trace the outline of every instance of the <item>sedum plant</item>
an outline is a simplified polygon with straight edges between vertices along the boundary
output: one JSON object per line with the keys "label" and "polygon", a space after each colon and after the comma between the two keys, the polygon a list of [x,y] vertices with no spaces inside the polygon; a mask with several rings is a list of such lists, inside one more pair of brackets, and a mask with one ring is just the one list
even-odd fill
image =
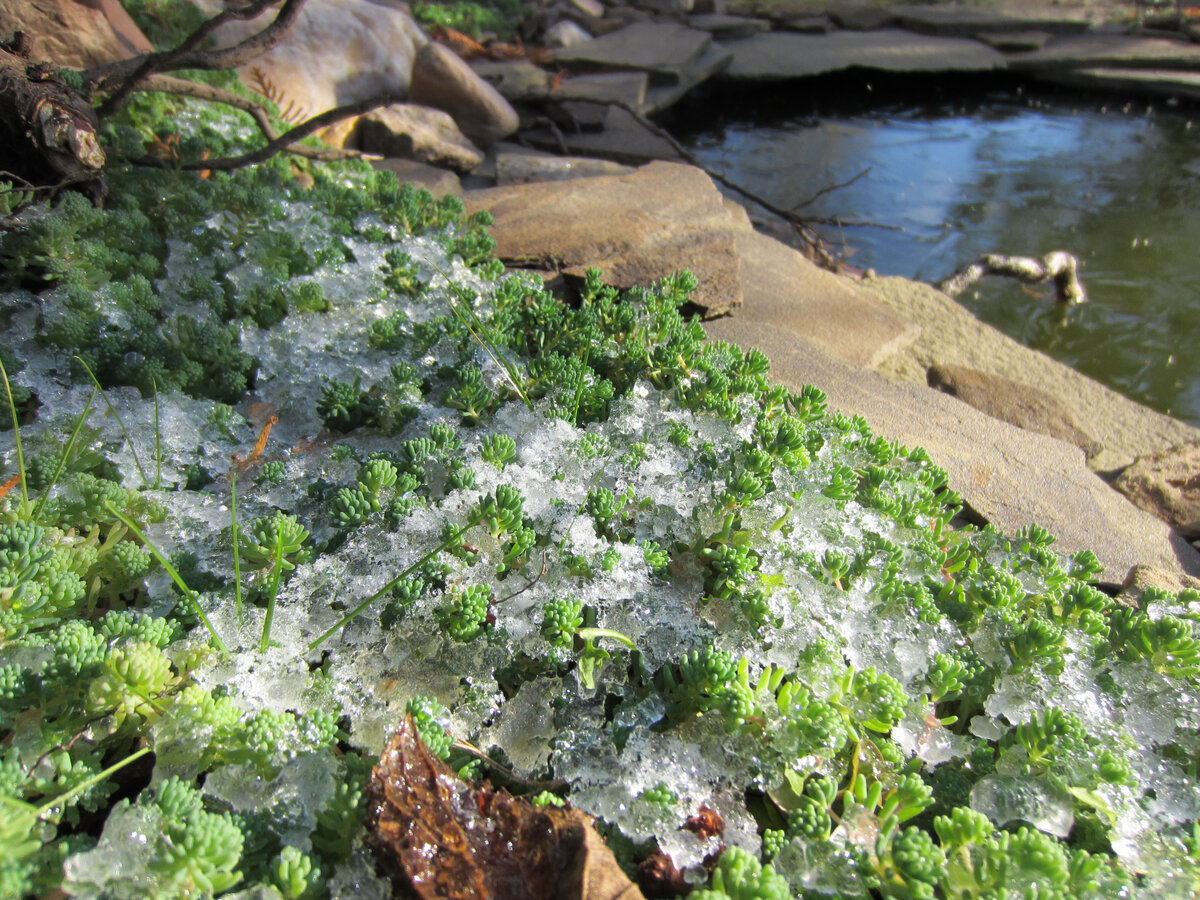
{"label": "sedum plant", "polygon": [[[947,476],[924,451],[892,443],[811,386],[795,391],[772,382],[764,355],[711,340],[679,311],[696,282],[687,272],[620,293],[591,271],[574,306],[526,276],[500,276],[479,219],[463,221],[460,206],[351,165],[312,167],[316,185],[304,193],[274,165],[207,178],[156,169],[113,172],[114,206],[25,210],[26,232],[0,234],[6,351],[29,398],[10,393],[0,513],[0,805],[0,897],[391,896],[360,844],[372,757],[407,712],[430,749],[461,773],[519,786],[542,805],[568,803],[595,815],[630,870],[666,856],[699,898],[1191,897],[1200,885],[1198,814],[1200,593],[1112,595],[1092,553],[1065,556],[1035,523],[1012,535],[966,524]],[[134,105],[126,128],[136,133],[149,107]]]}

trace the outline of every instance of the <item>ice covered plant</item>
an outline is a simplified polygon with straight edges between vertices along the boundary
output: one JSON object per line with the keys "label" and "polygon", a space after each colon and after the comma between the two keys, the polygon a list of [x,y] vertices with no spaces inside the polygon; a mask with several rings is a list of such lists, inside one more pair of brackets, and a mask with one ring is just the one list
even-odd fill
{"label": "ice covered plant", "polygon": [[[821,390],[774,385],[764,355],[710,340],[678,311],[696,282],[685,272],[621,293],[590,272],[573,304],[526,276],[499,277],[479,226],[452,197],[441,201],[363,168],[311,166],[315,186],[302,192],[273,164],[248,172],[113,171],[110,208],[27,209],[27,231],[0,236],[7,304],[4,357],[30,395],[4,440],[0,500],[0,806],[0,888],[9,895],[200,896],[236,892],[285,897],[388,896],[360,845],[370,759],[407,712],[435,755],[550,804],[568,803],[595,815],[626,863],[669,860],[698,897],[914,898],[1190,896],[1200,872],[1196,805],[1200,595],[1151,590],[1114,597],[1090,552],[1062,555],[1046,530],[1031,524],[1013,536],[962,522],[960,499],[929,454],[877,436],[861,418],[831,409]],[[113,142],[128,143],[160,101],[143,100]],[[217,120],[173,107],[180,129],[216,134]],[[248,423],[276,417],[265,457]],[[223,644],[256,617],[262,630]]]}

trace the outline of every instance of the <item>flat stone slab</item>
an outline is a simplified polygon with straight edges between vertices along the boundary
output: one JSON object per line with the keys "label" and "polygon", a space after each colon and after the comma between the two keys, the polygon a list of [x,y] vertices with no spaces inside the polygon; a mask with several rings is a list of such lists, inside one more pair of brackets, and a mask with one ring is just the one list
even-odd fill
{"label": "flat stone slab", "polygon": [[712,42],[712,36],[706,32],[673,23],[637,23],[588,42],[556,51],[552,57],[555,62],[576,70],[615,69],[637,69],[648,72],[655,81],[677,82],[699,59]]}
{"label": "flat stone slab", "polygon": [[880,303],[851,280],[819,268],[795,250],[768,236],[752,231],[737,235],[736,246],[742,261],[742,305],[725,324],[712,323],[717,333],[727,326],[735,329],[747,323],[757,323],[791,333],[821,345],[825,350],[855,365],[871,367],[913,341],[920,330],[910,320]]}
{"label": "flat stone slab", "polygon": [[1040,30],[1028,30],[1024,31],[979,33],[974,35],[976,39],[1002,52],[1024,52],[1043,48],[1053,37],[1049,32]]}
{"label": "flat stone slab", "polygon": [[610,107],[604,120],[603,130],[593,132],[562,132],[556,134],[545,128],[532,129],[522,133],[523,138],[537,147],[560,153],[565,149],[569,154],[606,159],[630,165],[640,165],[655,160],[682,160],[672,144],[643,126],[635,117],[619,107]]}
{"label": "flat stone slab", "polygon": [[1200,100],[1200,72],[1183,72],[1171,70],[1142,69],[1090,68],[1038,73],[1039,79],[1078,88],[1137,94]]}
{"label": "flat stone slab", "polygon": [[552,77],[550,73],[525,60],[509,61],[480,60],[471,63],[472,69],[509,101],[518,101],[542,98],[548,92]]}
{"label": "flat stone slab", "polygon": [[741,262],[735,246],[736,235],[750,228],[743,210],[732,211],[707,175],[695,167],[656,161],[628,175],[503,187],[468,193],[464,199],[468,213],[488,209],[495,220],[490,232],[496,242],[495,255],[510,265],[553,270],[580,277],[587,267],[600,267],[609,282],[624,287],[650,282],[684,268],[692,269],[700,284],[692,299],[708,315],[722,315],[741,303]]}
{"label": "flat stone slab", "polygon": [[635,71],[621,72],[589,74],[564,79],[558,87],[549,92],[548,96],[556,99],[599,102],[620,101],[639,109],[645,104],[649,79],[645,72]]}
{"label": "flat stone slab", "polygon": [[689,27],[708,32],[716,39],[743,38],[770,31],[771,23],[768,19],[714,13],[693,15],[688,20]]}
{"label": "flat stone slab", "polygon": [[582,178],[628,174],[633,172],[633,168],[610,161],[583,157],[564,157],[505,152],[497,154],[495,164],[496,177],[498,186],[554,181],[562,181]]}
{"label": "flat stone slab", "polygon": [[974,40],[932,37],[894,29],[867,32],[841,31],[820,35],[777,32],[736,41],[723,42],[723,46],[733,51],[733,59],[721,77],[736,80],[780,80],[818,75],[854,67],[899,72],[946,71],[985,71],[1005,68],[1005,58],[1003,54]]}
{"label": "flat stone slab", "polygon": [[1090,24],[1082,19],[1067,19],[1054,17],[1053,13],[1048,11],[1046,16],[1019,16],[977,8],[930,6],[921,5],[892,8],[897,14],[901,27],[928,35],[968,37],[983,33],[1009,32],[1034,29],[1058,35],[1082,34],[1088,30]]}
{"label": "flat stone slab", "polygon": [[1156,38],[1121,35],[1090,34],[1078,36],[1057,38],[1038,50],[1006,55],[1010,69],[1018,71],[1045,69],[1089,68],[1101,67],[1200,70],[1200,45]]}
{"label": "flat stone slab", "polygon": [[899,18],[892,8],[858,3],[833,4],[826,11],[829,16],[840,28],[858,31],[870,31],[898,26]]}
{"label": "flat stone slab", "polygon": [[1052,549],[1065,554],[1092,549],[1105,567],[1103,582],[1121,584],[1135,566],[1148,565],[1156,570],[1159,582],[1176,589],[1195,585],[1200,573],[1200,553],[1164,523],[1130,503],[1085,466],[1083,452],[1071,445],[991,418],[955,398],[920,385],[893,382],[845,362],[813,342],[766,322],[733,317],[705,323],[708,334],[744,347],[759,347],[772,361],[771,377],[795,390],[811,382],[827,393],[831,407],[862,416],[878,434],[908,446],[923,446],[949,476],[949,486],[960,493],[975,513],[1008,534],[1035,521],[1058,538]]}
{"label": "flat stone slab", "polygon": [[733,53],[720,44],[713,41],[692,65],[681,72],[678,80],[674,83],[660,84],[651,83],[647,90],[646,97],[641,111],[648,115],[664,110],[678,101],[700,83],[724,71],[732,61]]}

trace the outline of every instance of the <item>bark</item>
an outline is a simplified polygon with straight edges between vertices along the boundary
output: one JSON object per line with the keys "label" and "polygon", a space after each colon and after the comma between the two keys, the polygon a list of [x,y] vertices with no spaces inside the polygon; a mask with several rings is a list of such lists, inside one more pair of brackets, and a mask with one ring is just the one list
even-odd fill
{"label": "bark", "polygon": [[54,68],[44,63],[31,63],[28,57],[29,41],[19,32],[10,42],[0,43],[0,180],[20,182],[17,186],[33,188],[40,194],[52,194],[67,186],[80,190],[96,202],[100,202],[105,190],[102,176],[106,158],[97,138],[98,118],[84,97],[57,77]]}
{"label": "bark", "polygon": [[991,275],[1013,277],[1025,283],[1039,283],[1053,280],[1056,302],[1065,305],[1074,305],[1086,301],[1086,292],[1078,277],[1079,263],[1075,256],[1064,251],[1054,251],[1040,258],[1022,257],[997,254],[987,254],[936,284],[935,288],[954,298],[982,278]]}

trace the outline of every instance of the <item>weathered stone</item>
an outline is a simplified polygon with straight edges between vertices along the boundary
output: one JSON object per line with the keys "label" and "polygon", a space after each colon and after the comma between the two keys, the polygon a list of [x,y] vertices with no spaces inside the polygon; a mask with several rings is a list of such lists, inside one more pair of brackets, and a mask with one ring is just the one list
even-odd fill
{"label": "weathered stone", "polygon": [[824,15],[818,16],[805,16],[788,19],[780,23],[780,28],[790,31],[803,34],[826,34],[833,30],[834,25],[830,19]]}
{"label": "weathered stone", "polygon": [[740,16],[709,14],[699,14],[690,16],[688,22],[689,27],[707,32],[717,39],[743,38],[767,32],[771,29],[771,22],[766,19]]}
{"label": "weathered stone", "polygon": [[626,175],[496,188],[467,194],[464,200],[468,213],[487,208],[496,220],[490,232],[497,243],[495,254],[509,264],[551,269],[581,276],[587,267],[601,267],[607,280],[620,286],[645,284],[683,268],[692,269],[700,284],[692,299],[710,315],[722,314],[741,302],[740,262],[735,247],[735,234],[749,227],[745,219],[731,214],[709,177],[697,168],[658,161]]}
{"label": "weathered stone", "polygon": [[550,73],[525,60],[502,61],[480,60],[471,63],[473,70],[482,78],[494,87],[502,96],[511,101],[519,101],[545,98],[553,78]]}
{"label": "weathered stone", "polygon": [[570,154],[607,159],[631,165],[639,165],[654,160],[682,160],[672,144],[645,127],[632,115],[619,107],[610,107],[604,121],[604,129],[598,132],[555,133],[543,128],[533,129],[523,132],[522,137],[534,146],[561,152],[564,146]]}
{"label": "weathered stone", "polygon": [[1040,49],[1045,46],[1052,36],[1049,32],[1037,30],[1026,30],[1024,31],[981,33],[973,35],[976,39],[1001,52],[1024,52]]}
{"label": "weathered stone", "polygon": [[894,27],[899,23],[899,18],[892,8],[884,6],[853,4],[847,4],[828,7],[827,14],[840,28],[856,31],[871,31]]}
{"label": "weathered stone", "polygon": [[484,155],[460,130],[451,116],[440,110],[409,104],[397,104],[373,112],[359,118],[354,140],[364,152],[383,156],[411,159],[462,172],[470,171],[483,161]]}
{"label": "weathered stone", "polygon": [[430,191],[433,196],[440,197],[449,194],[461,197],[463,193],[461,182],[454,172],[410,159],[392,158],[370,160],[374,169],[392,171],[402,183],[412,183]]}
{"label": "weathered stone", "polygon": [[604,5],[598,0],[570,0],[571,6],[580,13],[590,18],[596,19],[604,17],[606,10]]}
{"label": "weathered stone", "polygon": [[720,44],[713,42],[690,67],[681,73],[678,81],[671,84],[652,84],[648,87],[645,100],[641,111],[647,115],[664,110],[678,101],[700,83],[725,70],[733,58],[733,53]]}
{"label": "weathered stone", "polygon": [[902,278],[888,277],[861,281],[860,286],[883,303],[921,326],[917,339],[873,368],[891,379],[913,381],[925,389],[928,367],[938,363],[952,363],[1037,386],[1061,399],[1075,414],[1075,419],[1102,444],[1102,449],[1087,461],[1096,472],[1113,472],[1129,465],[1137,456],[1200,438],[1200,430],[1141,405],[1048,356],[1023,345],[975,317],[967,308],[930,286]]}
{"label": "weathered stone", "polygon": [[635,171],[630,167],[606,160],[581,157],[561,157],[549,155],[533,155],[526,153],[502,153],[497,155],[495,164],[497,185],[501,186],[550,181],[562,181],[580,178],[628,174]]}
{"label": "weathered stone", "polygon": [[1200,441],[1194,441],[1159,452],[1140,457],[1119,475],[1113,486],[1138,506],[1168,523],[1188,540],[1200,540]]}
{"label": "weathered stone", "polygon": [[97,3],[86,4],[72,0],[0,0],[0,39],[8,40],[15,31],[22,31],[32,38],[31,58],[36,61],[45,61],[61,67],[84,68],[131,57],[155,49],[115,0],[101,0]]}
{"label": "weathered stone", "polygon": [[827,4],[827,0],[771,0],[765,3],[761,0],[728,0],[727,7],[724,11],[729,14],[752,17],[767,17],[776,22],[806,16],[816,15],[823,12]]}
{"label": "weathered stone", "polygon": [[590,131],[594,132],[602,129],[608,112],[608,106],[601,104],[578,101],[567,101],[553,106],[548,112],[561,126],[586,132]]}
{"label": "weathered stone", "polygon": [[[281,44],[241,69],[242,78],[257,89],[274,86],[281,109],[291,109],[290,119],[311,116],[343,104],[390,91],[402,97],[408,90],[413,62],[417,49],[429,40],[401,5],[378,0],[308,0]],[[216,32],[219,45],[228,46],[266,27],[278,11],[272,8],[258,18],[245,22],[232,20]],[[222,0],[197,0],[197,4],[211,16],[223,8]],[[354,131],[348,124],[339,129],[342,136]],[[329,134],[328,139],[337,141],[337,134]]]}
{"label": "weathered stone", "polygon": [[1099,450],[1098,442],[1078,422],[1074,411],[1061,400],[1048,392],[1022,382],[967,367],[950,364],[935,364],[928,369],[927,382],[929,386],[959,399],[986,414],[1024,429],[1050,435],[1080,448],[1090,457]]}
{"label": "weathered stone", "polygon": [[822,270],[795,250],[774,239],[748,229],[737,234],[736,247],[742,261],[741,275],[743,303],[729,318],[713,323],[709,333],[726,340],[750,323],[771,327],[813,342],[854,365],[869,367],[912,341],[919,329],[903,316],[883,306],[850,279]]}
{"label": "weathered stone", "polygon": [[430,42],[419,50],[413,63],[409,96],[411,102],[443,110],[452,116],[460,129],[475,144],[485,149],[497,141],[516,132],[520,123],[516,112],[498,91],[476,74],[468,64],[447,47]]}
{"label": "weathered stone", "polygon": [[1089,26],[1085,20],[1058,17],[1050,9],[1043,15],[1021,16],[975,7],[961,7],[916,5],[896,8],[900,25],[912,31],[930,35],[968,37],[980,34],[1011,32],[1032,29],[1059,35],[1083,34]]}
{"label": "weathered stone", "polygon": [[777,32],[722,44],[733,51],[734,57],[722,77],[737,80],[779,80],[817,75],[853,67],[891,71],[983,71],[1005,68],[1005,57],[991,48],[969,39],[931,37],[898,30],[884,30],[870,32],[842,31],[819,35]]}
{"label": "weathered stone", "polygon": [[569,19],[563,19],[556,23],[545,31],[544,40],[546,46],[554,48],[566,48],[576,46],[592,40],[593,36],[581,26]]}
{"label": "weathered stone", "polygon": [[951,397],[921,385],[893,383],[835,357],[816,344],[765,322],[741,322],[736,318],[705,323],[708,332],[744,347],[759,347],[772,361],[772,377],[795,390],[810,382],[828,393],[830,407],[863,416],[877,433],[908,446],[923,446],[948,474],[950,488],[960,493],[973,511],[1008,534],[1035,521],[1058,537],[1053,549],[1068,554],[1091,548],[1104,566],[1103,582],[1121,585],[1132,568],[1142,563],[1159,569],[1175,590],[1200,583],[1200,552],[1162,522],[1130,503],[1086,467],[1082,453],[1075,447],[1047,436],[1026,431],[985,415]]}
{"label": "weathered stone", "polygon": [[696,63],[713,40],[710,34],[673,23],[641,23],[632,25],[582,45],[557,51],[553,55],[554,61],[575,70],[616,69],[638,69],[650,73],[652,79],[657,81],[678,82],[686,71]]}
{"label": "weathered stone", "polygon": [[1185,72],[1155,69],[1088,68],[1084,69],[1050,70],[1036,73],[1039,79],[1072,87],[1095,90],[1193,100],[1200,100],[1200,72]]}
{"label": "weathered stone", "polygon": [[623,72],[603,73],[584,75],[564,79],[550,95],[557,99],[603,102],[616,101],[627,103],[634,108],[640,108],[645,104],[648,82],[648,78],[645,72]]}
{"label": "weathered stone", "polygon": [[1008,56],[1009,67],[1019,71],[1106,67],[1121,68],[1146,68],[1188,70],[1200,70],[1200,46],[1164,39],[1106,34],[1089,34],[1077,36],[1056,38],[1041,49]]}

